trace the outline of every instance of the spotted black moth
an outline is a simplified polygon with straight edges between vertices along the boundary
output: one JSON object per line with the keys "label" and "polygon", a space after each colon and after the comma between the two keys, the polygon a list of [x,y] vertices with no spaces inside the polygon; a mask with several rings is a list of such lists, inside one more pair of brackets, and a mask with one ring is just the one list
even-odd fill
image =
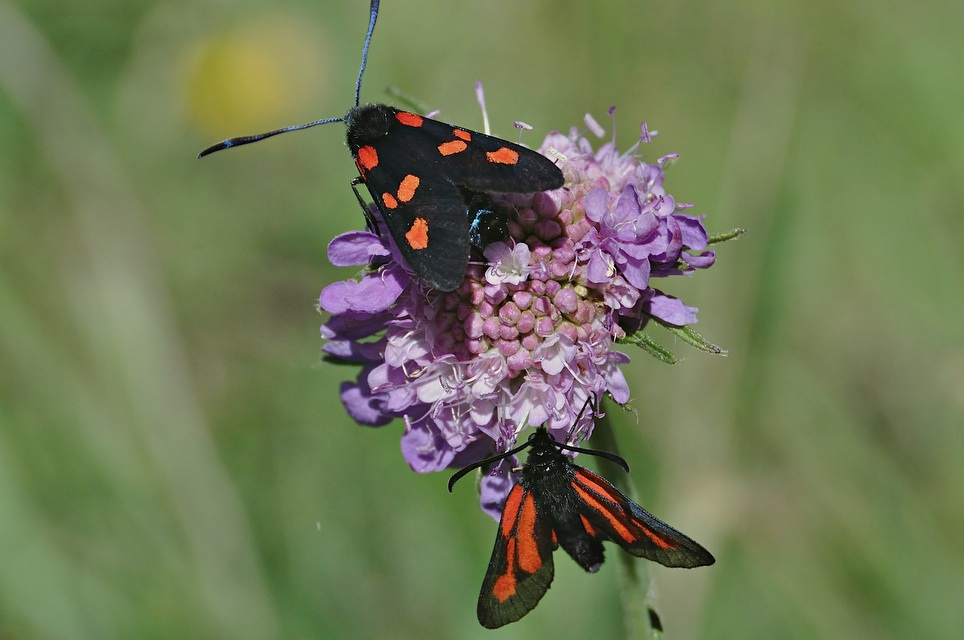
{"label": "spotted black moth", "polygon": [[365,184],[399,250],[419,279],[429,287],[443,291],[455,290],[463,281],[473,246],[480,250],[487,243],[505,237],[507,212],[495,204],[488,193],[530,193],[560,188],[564,182],[563,173],[552,161],[537,152],[508,141],[381,104],[360,105],[360,89],[380,1],[372,0],[353,107],[343,116],[290,126],[255,135],[230,138],[204,149],[198,157],[284,133],[334,122],[345,122],[347,143],[359,173],[358,182]]}

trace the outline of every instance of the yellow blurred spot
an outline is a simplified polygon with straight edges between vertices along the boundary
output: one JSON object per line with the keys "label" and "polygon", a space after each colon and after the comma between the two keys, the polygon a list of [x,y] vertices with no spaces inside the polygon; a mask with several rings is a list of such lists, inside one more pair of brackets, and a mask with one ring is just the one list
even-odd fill
{"label": "yellow blurred spot", "polygon": [[323,46],[323,36],[309,27],[307,22],[290,17],[273,17],[243,24],[229,32],[212,36],[196,44],[184,74],[187,117],[203,135],[210,137],[244,135],[296,123],[291,119],[308,120],[324,116],[307,112],[307,104],[328,93],[329,61]]}

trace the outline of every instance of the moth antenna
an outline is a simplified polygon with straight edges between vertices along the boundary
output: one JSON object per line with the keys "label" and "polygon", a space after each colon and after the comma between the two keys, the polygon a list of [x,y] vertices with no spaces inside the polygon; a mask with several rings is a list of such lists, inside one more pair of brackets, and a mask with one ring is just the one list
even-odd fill
{"label": "moth antenna", "polygon": [[354,105],[357,107],[360,103],[360,93],[362,80],[367,63],[368,53],[376,21],[379,8],[379,0],[371,0],[370,11],[370,20],[364,42],[362,53],[360,70],[356,84],[355,99]]}
{"label": "moth antenna", "polygon": [[[210,146],[199,153],[198,159],[215,152],[256,142],[284,133],[301,130],[324,124],[345,121],[345,116],[330,118],[326,118],[298,125],[289,126],[258,134],[230,138]],[[360,93],[362,80],[367,63],[367,57],[376,21],[379,7],[379,0],[371,0],[370,11],[370,19],[364,42],[360,69],[356,85],[354,107],[360,106]]]}
{"label": "moth antenna", "polygon": [[319,125],[343,121],[345,117],[337,117],[335,118],[328,118],[298,125],[293,125],[258,134],[231,138],[212,145],[206,148],[198,154],[198,159],[210,154],[221,150],[249,144],[284,133],[305,129]]}
{"label": "moth antenna", "polygon": [[[587,454],[607,459],[621,467],[627,473],[631,472],[628,463],[621,457],[613,453],[600,450],[583,448],[568,444],[553,441],[556,447],[562,449],[574,452]],[[598,395],[592,394],[587,399],[574,422],[569,438],[581,419],[587,408],[592,404],[594,413],[598,410]]]}
{"label": "moth antenna", "polygon": [[564,443],[554,442],[556,447],[574,452],[586,454],[604,458],[611,461],[621,467],[627,473],[631,472],[629,466],[624,459],[617,455],[610,452],[592,449],[588,449],[565,444]]}
{"label": "moth antenna", "polygon": [[455,483],[470,472],[478,468],[506,458],[520,452],[531,445],[533,439],[535,434],[531,434],[526,442],[506,452],[488,457],[484,459],[471,464],[461,469],[450,478],[448,484],[448,489],[451,494]]}

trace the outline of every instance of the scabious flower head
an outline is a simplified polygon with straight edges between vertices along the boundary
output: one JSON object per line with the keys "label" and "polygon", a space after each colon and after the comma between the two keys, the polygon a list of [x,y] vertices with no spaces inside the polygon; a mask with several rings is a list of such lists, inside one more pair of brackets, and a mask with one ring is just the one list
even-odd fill
{"label": "scabious flower head", "polygon": [[[585,439],[592,429],[592,415],[573,427],[588,398],[608,393],[618,403],[628,402],[629,390],[620,368],[630,358],[616,349],[617,341],[642,329],[651,320],[677,327],[696,323],[696,309],[654,287],[653,280],[708,267],[715,261],[701,217],[690,216],[663,187],[665,157],[653,164],[642,163],[634,151],[619,153],[612,142],[596,150],[575,128],[568,134],[550,133],[539,151],[559,160],[567,181],[559,190],[533,194],[492,194],[497,203],[514,211],[506,239],[490,244],[470,264],[464,282],[452,293],[426,289],[414,278],[389,237],[357,230],[333,239],[328,253],[333,265],[366,265],[359,279],[331,284],[321,294],[320,307],[332,315],[322,328],[327,354],[362,366],[358,380],[342,384],[341,397],[347,412],[362,425],[381,426],[400,416],[406,423],[401,452],[412,469],[422,473],[468,464],[492,453],[507,451],[526,428],[544,424],[559,442]],[[482,478],[482,508],[497,518],[510,487],[511,459],[501,463]],[[644,125],[640,141],[650,139]]]}

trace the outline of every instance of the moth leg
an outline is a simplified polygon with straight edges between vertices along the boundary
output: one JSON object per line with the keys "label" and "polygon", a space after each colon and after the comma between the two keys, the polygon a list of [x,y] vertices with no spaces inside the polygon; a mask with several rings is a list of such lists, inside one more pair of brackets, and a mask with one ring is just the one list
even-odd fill
{"label": "moth leg", "polygon": [[369,206],[357,190],[357,184],[364,184],[364,180],[360,177],[353,178],[350,183],[353,191],[366,219],[366,227],[373,233],[374,233],[380,237],[382,237],[376,220],[371,213]]}

